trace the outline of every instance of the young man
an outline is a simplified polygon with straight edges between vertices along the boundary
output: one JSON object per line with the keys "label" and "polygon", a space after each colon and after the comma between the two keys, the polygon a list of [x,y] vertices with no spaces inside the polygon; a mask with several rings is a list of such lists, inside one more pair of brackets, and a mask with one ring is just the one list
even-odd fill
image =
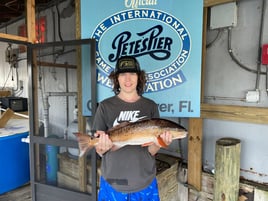
{"label": "young man", "polygon": [[[125,146],[117,150],[108,136],[105,131],[118,124],[126,121],[133,122],[147,118],[158,118],[159,116],[157,105],[154,101],[142,96],[146,81],[146,76],[145,71],[141,70],[138,62],[134,57],[126,56],[119,58],[116,64],[115,69],[109,76],[113,84],[113,89],[115,96],[106,99],[101,102],[97,109],[92,128],[98,131],[94,134],[99,136],[99,142],[96,146],[96,151],[102,158],[100,186],[98,201],[121,201],[125,200],[150,201],[159,201],[159,197],[156,176],[156,168],[154,155],[159,151],[160,147],[158,144],[153,144],[147,147],[143,147],[139,145],[133,145]],[[167,145],[171,144],[172,138],[169,132],[161,134],[162,138]]]}

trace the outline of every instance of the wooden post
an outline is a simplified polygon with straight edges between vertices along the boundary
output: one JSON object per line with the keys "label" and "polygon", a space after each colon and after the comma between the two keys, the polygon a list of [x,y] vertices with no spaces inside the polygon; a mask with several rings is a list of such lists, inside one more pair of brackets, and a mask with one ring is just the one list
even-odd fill
{"label": "wooden post", "polygon": [[35,20],[35,0],[27,0],[26,3],[26,18],[27,34],[28,42],[33,43],[37,42],[36,41],[36,37]]}
{"label": "wooden post", "polygon": [[220,138],[216,143],[215,169],[214,195],[214,200],[221,201],[238,201],[239,189],[240,166],[240,140],[232,138]]}
{"label": "wooden post", "polygon": [[[81,132],[85,132],[86,124],[86,118],[82,116],[82,82],[81,78],[82,72],[81,65],[82,67],[81,61],[82,63],[81,59],[77,59],[77,79],[78,97],[77,95],[78,101],[78,129]],[[86,153],[83,157],[79,157],[78,161],[79,163],[79,188],[81,192],[86,192],[87,188],[87,158]],[[76,25],[76,39],[81,39],[81,20],[80,16],[81,12],[81,4],[80,0],[75,0],[75,5]],[[77,48],[77,58],[81,58],[81,48]]]}
{"label": "wooden post", "polygon": [[[198,191],[201,191],[202,187],[202,150],[203,128],[203,119],[201,118],[191,118],[189,119],[188,140],[188,175],[187,173],[188,181],[188,186]],[[203,12],[203,19],[202,52],[202,67],[201,94],[201,104],[203,101],[204,88],[205,78],[205,69],[206,47],[206,39],[207,21],[208,9],[204,7]],[[188,198],[184,198],[185,200],[187,199],[188,201]]]}
{"label": "wooden post", "polygon": [[202,171],[202,141],[203,131],[202,133],[203,120],[200,118],[191,118],[189,119],[188,140],[188,185],[198,191],[201,191],[202,185],[201,177]]}

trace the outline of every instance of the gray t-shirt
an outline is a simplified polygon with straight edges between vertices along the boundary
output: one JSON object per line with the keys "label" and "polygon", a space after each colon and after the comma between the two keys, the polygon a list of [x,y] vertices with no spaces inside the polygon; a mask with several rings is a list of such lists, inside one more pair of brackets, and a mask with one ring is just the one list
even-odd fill
{"label": "gray t-shirt", "polygon": [[[156,173],[155,159],[148,151],[148,147],[144,147],[137,145],[129,145],[114,151],[110,151],[104,154],[102,158],[101,172],[105,180],[113,186],[117,190],[121,192],[135,192],[141,190],[149,185],[155,177]],[[106,99],[100,103],[97,109],[93,124],[93,129],[105,131],[114,126],[122,122],[129,121],[137,121],[141,119],[156,118],[160,117],[156,102],[149,99],[142,97],[137,101],[133,103],[129,103],[122,100],[116,96],[113,97]]]}

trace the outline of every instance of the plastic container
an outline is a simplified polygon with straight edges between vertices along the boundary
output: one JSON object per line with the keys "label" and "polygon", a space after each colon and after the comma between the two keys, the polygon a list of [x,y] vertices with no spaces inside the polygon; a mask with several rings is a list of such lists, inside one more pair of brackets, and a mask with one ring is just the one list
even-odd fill
{"label": "plastic container", "polygon": [[[46,145],[46,183],[52,185],[57,185],[57,178],[58,164],[58,160],[57,156],[59,152],[59,148],[58,146],[50,145]],[[48,137],[55,138],[59,138],[55,135],[52,135]]]}
{"label": "plastic container", "polygon": [[29,152],[29,144],[20,141],[22,138],[26,138],[29,134],[29,132],[25,132],[8,136],[0,137],[0,159],[1,163],[0,168],[0,194],[2,194],[15,189],[29,182],[30,180],[30,175]]}

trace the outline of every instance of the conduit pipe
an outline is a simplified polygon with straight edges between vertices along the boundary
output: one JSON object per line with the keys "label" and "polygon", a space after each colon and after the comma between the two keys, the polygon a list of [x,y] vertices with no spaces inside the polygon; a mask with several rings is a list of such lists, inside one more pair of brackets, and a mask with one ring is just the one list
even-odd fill
{"label": "conduit pipe", "polygon": [[257,70],[252,69],[246,66],[239,61],[235,56],[232,49],[232,29],[230,28],[228,28],[228,50],[229,54],[234,62],[238,64],[240,67],[249,72],[257,74],[256,83],[256,90],[259,90],[259,87],[260,75],[264,75],[268,74],[265,72],[261,72],[261,61],[260,63],[261,55],[261,49],[262,43],[263,29],[265,13],[266,5],[266,0],[263,0],[262,3],[262,9],[260,26],[259,37],[259,42],[258,55]]}
{"label": "conduit pipe", "polygon": [[204,96],[205,99],[210,100],[215,100],[213,101],[218,100],[224,100],[233,101],[237,101],[246,102],[246,98],[233,97],[229,97],[215,96]]}
{"label": "conduit pipe", "polygon": [[43,97],[44,114],[43,113],[44,119],[44,137],[48,137],[48,132],[49,134],[48,130],[49,120],[49,104],[48,100],[49,96],[45,95],[44,99]]}
{"label": "conduit pipe", "polygon": [[[228,28],[228,50],[229,54],[234,62],[240,66],[240,67],[249,72],[254,73],[255,73],[256,75],[257,71],[251,68],[246,66],[237,59],[233,52],[232,45],[232,28]],[[261,74],[266,74],[263,72],[261,72]]]}
{"label": "conduit pipe", "polygon": [[262,6],[261,19],[260,24],[259,39],[259,43],[258,56],[257,73],[256,85],[256,89],[259,90],[260,77],[261,71],[261,59],[262,51],[263,35],[264,18],[266,7],[266,0],[262,0]]}
{"label": "conduit pipe", "polygon": [[46,92],[46,96],[77,96],[77,92]]}

